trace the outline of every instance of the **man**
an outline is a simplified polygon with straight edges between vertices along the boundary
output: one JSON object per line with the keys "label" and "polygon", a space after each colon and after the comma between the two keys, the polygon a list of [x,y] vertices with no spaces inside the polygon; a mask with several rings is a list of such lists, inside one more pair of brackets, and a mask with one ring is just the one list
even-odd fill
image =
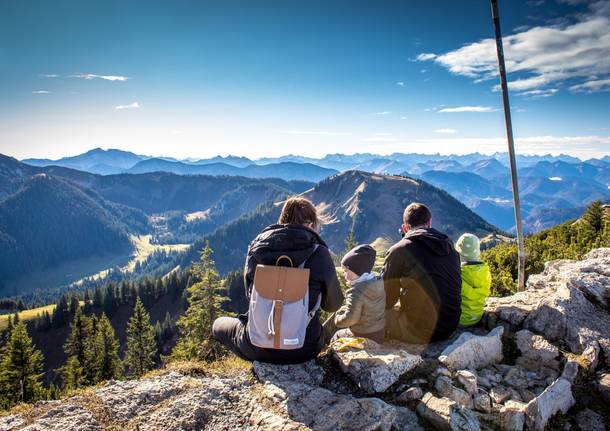
{"label": "man", "polygon": [[[402,230],[404,234],[403,239],[390,248],[385,259],[383,276],[386,295],[386,333],[388,338],[400,340],[411,343],[423,344],[448,338],[457,328],[460,317],[461,293],[460,260],[450,238],[432,227],[432,216],[430,210],[422,203],[412,203],[404,210]],[[400,306],[396,306],[399,298]]]}

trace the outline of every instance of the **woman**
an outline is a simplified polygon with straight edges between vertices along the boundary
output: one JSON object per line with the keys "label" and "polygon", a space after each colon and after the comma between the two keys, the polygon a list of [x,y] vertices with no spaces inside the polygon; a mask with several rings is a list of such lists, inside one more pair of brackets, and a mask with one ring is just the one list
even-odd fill
{"label": "woman", "polygon": [[[344,300],[337,277],[334,264],[327,246],[317,233],[320,222],[313,204],[307,199],[297,197],[286,200],[277,224],[265,228],[250,244],[246,260],[244,276],[245,280],[246,296],[250,296],[257,264],[275,265],[279,256],[286,255],[292,259],[295,267],[304,263],[304,267],[310,269],[309,284],[309,311],[313,310],[321,294],[321,308],[329,312],[337,311]],[[241,315],[237,318],[223,317],[216,319],[212,329],[213,335],[228,348],[243,359],[280,364],[301,363],[316,357],[324,346],[324,335],[319,318],[319,312],[317,312],[307,327],[303,348],[291,350],[268,349],[255,346],[251,343],[246,327],[248,315]]]}

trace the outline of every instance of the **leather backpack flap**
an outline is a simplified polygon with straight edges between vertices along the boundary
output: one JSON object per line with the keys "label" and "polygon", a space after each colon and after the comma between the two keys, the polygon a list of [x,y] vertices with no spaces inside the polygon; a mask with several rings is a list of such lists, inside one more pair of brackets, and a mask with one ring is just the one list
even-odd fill
{"label": "leather backpack flap", "polygon": [[280,300],[286,302],[293,302],[302,299],[306,294],[308,290],[310,270],[307,268],[295,268],[264,265],[259,264],[256,268],[254,279],[254,285],[259,295],[267,299],[274,300]]}

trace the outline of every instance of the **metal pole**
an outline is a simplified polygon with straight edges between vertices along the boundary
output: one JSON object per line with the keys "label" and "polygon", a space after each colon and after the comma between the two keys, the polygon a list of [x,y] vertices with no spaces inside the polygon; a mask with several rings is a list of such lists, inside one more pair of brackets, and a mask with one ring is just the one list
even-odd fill
{"label": "metal pole", "polygon": [[508,144],[509,161],[510,165],[513,195],[517,235],[518,255],[518,290],[521,291],[525,289],[525,256],[520,204],[518,185],[517,169],[515,156],[513,134],[507,82],[502,39],[500,27],[498,4],[497,0],[491,0],[492,15],[495,35],[499,70],[503,102],[506,129]]}

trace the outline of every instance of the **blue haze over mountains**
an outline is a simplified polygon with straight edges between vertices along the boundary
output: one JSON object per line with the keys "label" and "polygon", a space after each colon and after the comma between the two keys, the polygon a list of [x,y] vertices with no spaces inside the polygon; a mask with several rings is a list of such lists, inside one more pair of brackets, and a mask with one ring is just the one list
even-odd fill
{"label": "blue haze over mountains", "polygon": [[[235,156],[178,160],[166,157],[149,157],[114,149],[104,150],[98,148],[77,156],[57,160],[39,159],[24,159],[24,163],[35,166],[61,166],[103,175],[123,173],[146,173],[162,171],[182,175],[223,175],[259,178],[277,177],[286,180],[319,181],[326,177],[348,170],[360,170],[369,172],[396,174],[420,178],[448,192],[490,223],[506,231],[513,231],[514,219],[507,153],[497,153],[490,156],[477,153],[462,155],[393,154],[384,156],[367,153],[350,155],[330,154],[320,159],[291,155],[253,160]],[[520,188],[526,231],[534,232],[578,216],[586,204],[597,199],[607,201],[610,197],[610,156],[583,161],[569,155],[517,155],[517,163],[519,168]]]}

